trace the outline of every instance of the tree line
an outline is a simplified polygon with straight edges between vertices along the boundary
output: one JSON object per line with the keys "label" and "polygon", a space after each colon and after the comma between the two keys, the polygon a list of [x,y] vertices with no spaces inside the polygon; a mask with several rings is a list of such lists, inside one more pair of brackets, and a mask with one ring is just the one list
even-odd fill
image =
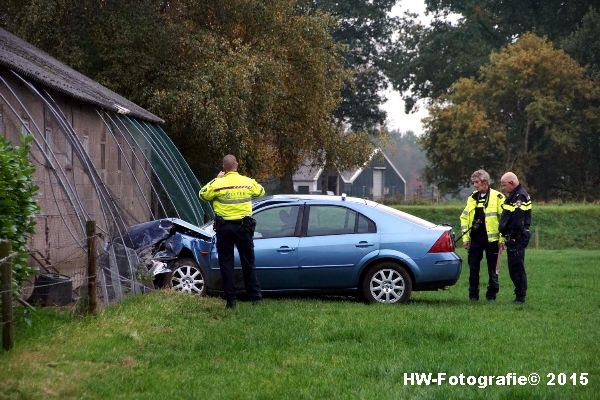
{"label": "tree line", "polygon": [[[391,60],[389,75],[396,88],[404,92],[407,108],[412,109],[417,100],[427,98],[430,115],[425,122],[425,135],[420,139],[428,159],[425,178],[439,187],[442,192],[453,192],[467,185],[470,173],[479,168],[484,168],[497,178],[505,171],[512,170],[518,174],[536,198],[547,200],[557,198],[583,200],[600,199],[600,51],[600,18],[595,1],[523,0],[494,1],[446,0],[426,0],[427,8],[434,17],[432,23],[424,27],[408,14],[403,18],[399,40]],[[459,15],[454,20],[443,18],[448,15]]]}
{"label": "tree line", "polygon": [[292,175],[306,157],[334,168],[346,169],[362,163],[369,157],[372,137],[384,122],[385,114],[378,108],[383,100],[379,93],[384,78],[379,67],[382,49],[391,31],[386,26],[386,13],[394,2],[389,0],[376,2],[356,1],[349,8],[333,1],[249,0],[139,0],[134,1],[78,0],[6,0],[0,7],[0,22],[4,27],[102,84],[161,116],[166,122],[166,130],[200,179],[206,182],[219,170],[222,156],[228,153],[237,154],[246,173],[262,178],[275,176],[281,178],[285,189],[292,191]]}
{"label": "tree line", "polygon": [[262,178],[277,176],[283,181],[283,190],[292,190],[291,175],[306,157],[330,169],[345,169],[364,163],[385,130],[385,112],[379,107],[385,100],[381,92],[389,84],[403,93],[407,110],[415,110],[418,100],[425,100],[430,112],[423,137],[418,139],[428,158],[423,177],[444,192],[454,192],[467,184],[471,170],[485,167],[494,177],[509,169],[516,171],[537,198],[599,199],[600,195],[599,76],[600,19],[594,1],[526,0],[425,0],[432,23],[422,24],[410,13],[396,19],[389,14],[397,0],[174,0],[5,0],[0,7],[0,25],[83,73],[164,118],[167,131],[201,180],[212,179],[224,153],[236,153],[249,174]]}

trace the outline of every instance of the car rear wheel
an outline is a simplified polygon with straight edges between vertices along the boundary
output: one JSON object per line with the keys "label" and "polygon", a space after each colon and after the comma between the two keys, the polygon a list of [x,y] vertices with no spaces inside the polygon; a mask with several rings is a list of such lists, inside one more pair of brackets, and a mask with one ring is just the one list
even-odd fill
{"label": "car rear wheel", "polygon": [[362,289],[363,295],[367,303],[385,303],[389,304],[398,303],[405,303],[409,300],[412,290],[412,281],[405,267],[391,262],[382,262],[372,267],[366,274],[362,283]]}
{"label": "car rear wheel", "polygon": [[173,289],[184,292],[201,295],[205,294],[206,288],[205,279],[201,270],[194,260],[188,258],[184,258],[177,261],[174,265],[173,270],[172,281]]}

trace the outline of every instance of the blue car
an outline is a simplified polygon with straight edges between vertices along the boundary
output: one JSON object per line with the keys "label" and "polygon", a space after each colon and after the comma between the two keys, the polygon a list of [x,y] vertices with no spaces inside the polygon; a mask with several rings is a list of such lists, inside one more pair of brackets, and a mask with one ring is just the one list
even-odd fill
{"label": "blue car", "polygon": [[[260,199],[253,204],[254,216],[257,222],[254,237],[256,269],[263,292],[317,292],[331,294],[356,294],[369,303],[406,303],[414,291],[441,289],[456,283],[461,273],[461,259],[455,252],[452,232],[449,226],[436,225],[406,213],[372,201],[350,197],[311,195],[275,195]],[[147,264],[154,275],[158,286],[168,284],[181,291],[199,294],[221,292],[222,286],[212,222],[198,228],[179,219],[164,219],[135,226],[129,230],[135,248],[152,249]],[[244,289],[239,258],[236,251],[237,288]]]}

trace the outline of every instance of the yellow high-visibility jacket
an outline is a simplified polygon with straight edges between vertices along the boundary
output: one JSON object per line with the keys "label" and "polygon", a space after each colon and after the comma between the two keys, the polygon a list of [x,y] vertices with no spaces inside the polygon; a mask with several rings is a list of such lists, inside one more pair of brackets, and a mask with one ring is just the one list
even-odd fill
{"label": "yellow high-visibility jacket", "polygon": [[264,188],[253,179],[242,175],[235,171],[231,171],[226,173],[223,177],[214,179],[200,189],[199,196],[203,199],[212,203],[215,214],[222,217],[226,220],[239,220],[246,216],[252,216],[252,199],[262,197],[265,193]]}
{"label": "yellow high-visibility jacket", "polygon": [[488,242],[500,241],[500,243],[504,243],[504,239],[499,232],[499,220],[502,213],[502,206],[505,201],[505,196],[499,192],[490,188],[488,195],[489,199],[487,203],[487,207],[484,207],[485,203],[484,201],[477,201],[477,191],[475,191],[468,197],[466,206],[461,215],[460,219],[463,236],[463,242],[470,242],[471,237],[470,232],[464,233],[471,227],[475,214],[476,207],[484,208],[485,220],[485,225],[487,234]]}

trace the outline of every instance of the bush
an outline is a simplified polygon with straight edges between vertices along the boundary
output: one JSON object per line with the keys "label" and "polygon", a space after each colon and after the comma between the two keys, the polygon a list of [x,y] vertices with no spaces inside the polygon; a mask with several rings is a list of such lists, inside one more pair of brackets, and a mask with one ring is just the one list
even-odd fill
{"label": "bush", "polygon": [[22,282],[31,274],[32,270],[28,265],[27,242],[28,236],[34,233],[35,220],[34,215],[40,210],[35,199],[38,187],[33,184],[34,167],[28,161],[29,145],[32,137],[23,137],[21,146],[14,147],[4,137],[0,137],[0,216],[0,240],[7,240],[11,242],[13,250],[17,254],[13,259],[13,286],[16,294],[20,294]]}

